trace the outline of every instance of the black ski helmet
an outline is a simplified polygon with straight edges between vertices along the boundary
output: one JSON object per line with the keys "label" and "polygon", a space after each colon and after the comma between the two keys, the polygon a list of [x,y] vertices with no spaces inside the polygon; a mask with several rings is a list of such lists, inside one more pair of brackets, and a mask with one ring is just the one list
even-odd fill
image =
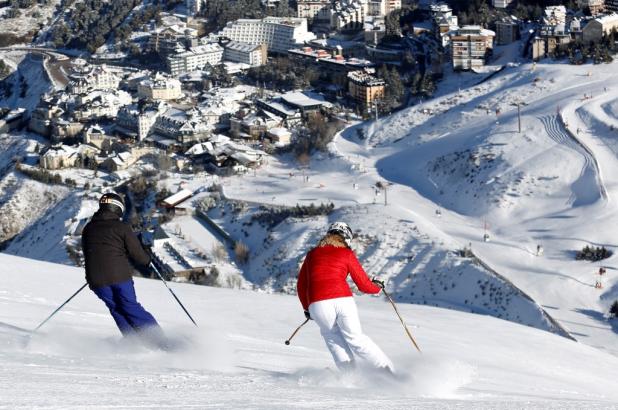
{"label": "black ski helmet", "polygon": [[344,240],[347,246],[351,248],[351,242],[353,237],[353,233],[350,227],[347,223],[343,222],[335,222],[330,225],[327,232],[332,233],[339,234]]}
{"label": "black ski helmet", "polygon": [[120,217],[124,215],[125,210],[125,206],[123,198],[118,194],[113,192],[109,192],[102,195],[99,201],[99,210],[106,210],[114,213]]}

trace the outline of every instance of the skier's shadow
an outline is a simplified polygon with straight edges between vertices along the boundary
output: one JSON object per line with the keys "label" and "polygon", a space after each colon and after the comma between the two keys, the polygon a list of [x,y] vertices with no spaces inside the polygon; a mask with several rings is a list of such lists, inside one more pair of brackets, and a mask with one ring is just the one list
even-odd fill
{"label": "skier's shadow", "polygon": [[0,332],[6,331],[6,332],[10,331],[17,332],[26,333],[30,333],[31,331],[30,329],[26,329],[22,328],[9,324],[1,322],[0,323]]}
{"label": "skier's shadow", "polygon": [[607,319],[602,312],[596,311],[589,309],[575,309],[576,312],[581,313],[589,317],[605,324],[609,324],[614,333],[618,333],[618,321],[614,319]]}

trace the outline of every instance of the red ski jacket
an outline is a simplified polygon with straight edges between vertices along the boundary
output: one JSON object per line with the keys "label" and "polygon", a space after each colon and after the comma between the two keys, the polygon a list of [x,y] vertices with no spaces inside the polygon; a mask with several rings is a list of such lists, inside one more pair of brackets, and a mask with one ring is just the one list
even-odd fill
{"label": "red ski jacket", "polygon": [[323,300],[352,296],[351,290],[346,280],[349,273],[360,291],[365,293],[376,294],[380,292],[381,288],[371,282],[352,250],[347,247],[329,243],[322,244],[308,253],[302,265],[297,282],[297,293],[303,307],[306,311],[311,303]]}

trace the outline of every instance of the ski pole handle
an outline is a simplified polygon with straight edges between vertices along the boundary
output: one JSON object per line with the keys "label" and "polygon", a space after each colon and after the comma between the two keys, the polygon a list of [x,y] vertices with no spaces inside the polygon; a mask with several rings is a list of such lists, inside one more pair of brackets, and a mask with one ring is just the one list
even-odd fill
{"label": "ski pole handle", "polygon": [[296,329],[289,338],[285,341],[285,345],[290,345],[291,340],[304,325],[309,322],[310,319],[307,318],[301,325],[296,328]]}

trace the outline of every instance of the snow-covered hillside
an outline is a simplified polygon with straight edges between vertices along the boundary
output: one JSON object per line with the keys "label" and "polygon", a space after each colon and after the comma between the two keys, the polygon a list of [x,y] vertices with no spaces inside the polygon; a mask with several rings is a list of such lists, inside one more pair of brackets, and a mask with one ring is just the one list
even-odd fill
{"label": "snow-covered hillside", "polygon": [[13,64],[15,64],[15,70],[0,83],[0,107],[13,108],[21,107],[25,108],[29,111],[33,110],[39,102],[42,95],[51,91],[53,87],[44,65],[44,57],[40,54],[9,51],[1,54],[6,60],[13,59]]}
{"label": "snow-covered hillside", "polygon": [[[224,189],[227,197],[265,203],[293,205],[326,200],[349,209],[339,215],[361,233],[376,237],[381,252],[362,254],[370,272],[384,272],[401,298],[413,291],[405,286],[410,269],[397,263],[412,254],[423,256],[418,237],[425,237],[435,262],[413,270],[421,289],[415,303],[431,298],[442,307],[453,301],[453,294],[434,295],[435,288],[440,293],[458,271],[441,267],[440,254],[457,266],[450,252],[469,246],[481,261],[534,299],[574,337],[584,343],[605,348],[615,353],[618,336],[604,316],[616,296],[615,257],[596,263],[575,260],[574,255],[586,245],[603,246],[616,251],[614,228],[618,215],[610,205],[616,189],[615,112],[616,91],[613,87],[616,64],[580,67],[550,63],[510,66],[490,80],[469,89],[457,90],[455,78],[447,81],[455,91],[441,90],[441,96],[377,121],[349,127],[335,140],[329,156],[317,156],[302,170],[287,160],[273,161],[264,174],[227,180]],[[314,238],[325,225],[325,221],[310,227],[311,236],[298,230],[293,239]],[[607,268],[603,289],[594,288],[596,273],[601,265]],[[387,192],[389,206],[381,205],[385,192],[374,189],[377,181],[392,183]],[[434,270],[443,275],[441,283],[428,284]],[[292,247],[291,257],[299,246],[307,250],[313,239]],[[517,103],[521,109],[521,134],[518,130]],[[301,181],[301,176],[310,175],[310,182]],[[537,257],[539,244],[546,252]],[[475,291],[472,297],[487,296]]]}
{"label": "snow-covered hillside", "polygon": [[177,284],[171,285],[201,326],[195,330],[161,283],[154,280],[136,279],[136,288],[143,305],[153,312],[169,335],[177,339],[190,338],[190,347],[171,353],[153,351],[132,342],[122,340],[103,304],[87,289],[28,341],[26,334],[83,283],[83,270],[0,254],[0,276],[4,285],[0,293],[0,396],[5,407],[91,408],[176,408],[197,407],[271,409],[275,408],[504,409],[610,409],[618,403],[615,381],[618,376],[618,358],[599,350],[546,332],[489,317],[424,306],[399,305],[424,353],[418,354],[407,339],[390,305],[378,297],[357,297],[365,331],[392,357],[401,375],[398,381],[387,381],[363,371],[346,378],[337,377],[330,358],[313,322],[304,327],[289,347],[282,343],[304,317],[296,297]]}

